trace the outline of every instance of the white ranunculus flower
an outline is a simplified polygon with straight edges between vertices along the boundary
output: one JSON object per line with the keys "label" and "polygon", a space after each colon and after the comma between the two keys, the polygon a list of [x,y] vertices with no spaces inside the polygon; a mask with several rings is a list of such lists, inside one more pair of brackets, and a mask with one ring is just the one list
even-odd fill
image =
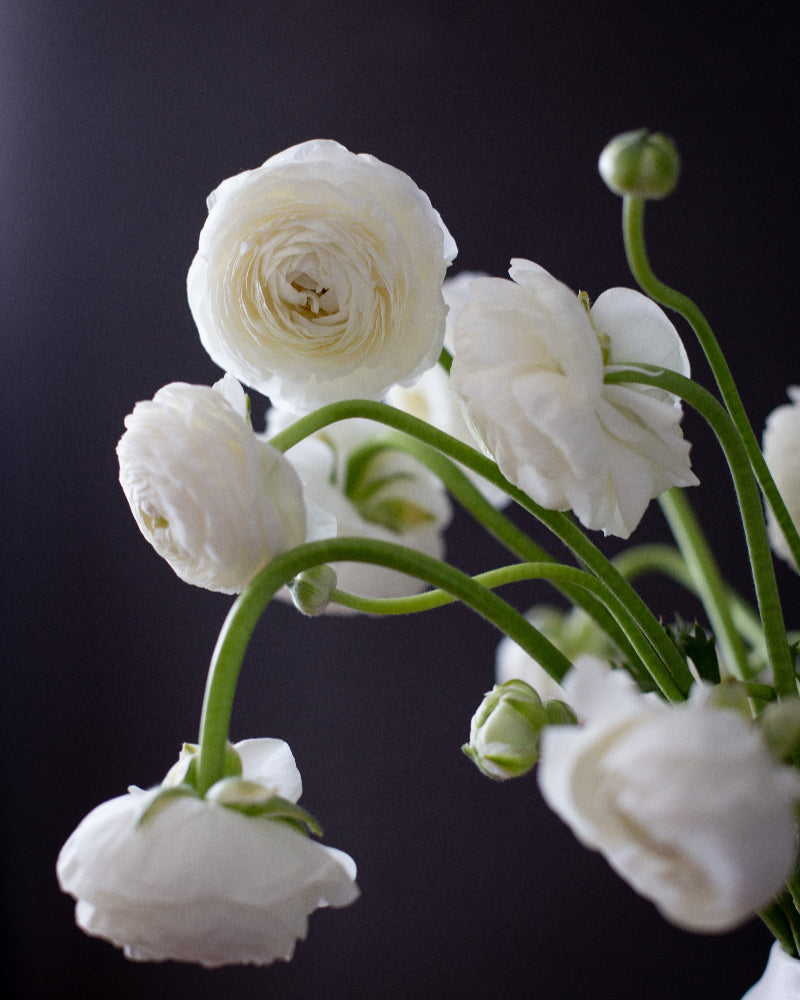
{"label": "white ranunculus flower", "polygon": [[436,362],[442,346],[446,309],[440,288],[448,265],[456,255],[456,245],[427,197],[406,174],[367,154],[353,154],[334,141],[316,140],[296,145],[268,159],[262,166],[225,180],[208,199],[209,214],[188,277],[188,299],[203,345],[214,361],[247,384],[276,400],[301,410],[352,397],[379,399],[393,383],[415,377]]}
{"label": "white ranunculus flower", "polygon": [[[473,447],[480,448],[480,444],[464,419],[460,402],[452,390],[448,373],[439,365],[434,365],[421,375],[413,385],[395,385],[386,396],[387,403],[424,421]],[[452,352],[452,331],[456,319],[470,301],[469,287],[474,278],[486,276],[475,272],[464,272],[445,280],[442,289],[448,309],[445,337],[445,347]],[[503,491],[468,470],[467,474],[475,483],[493,505],[499,508],[507,505],[511,500]]]}
{"label": "white ranunculus flower", "polygon": [[[333,424],[293,446],[286,454],[302,481],[308,504],[309,538],[313,540],[332,537],[355,536],[397,543],[441,559],[445,551],[444,531],[452,517],[452,507],[439,479],[411,456],[390,447],[382,431],[372,421],[352,419]],[[364,597],[397,597],[418,593],[426,586],[423,581],[378,565],[333,562],[338,589]],[[268,414],[268,433],[275,433],[294,419],[291,413],[273,408]],[[327,611],[342,612],[341,606],[330,604]]]}
{"label": "white ranunculus flower", "polygon": [[565,698],[584,725],[550,728],[543,733],[538,778],[544,798],[586,846],[601,851],[614,869],[640,894],[653,901],[667,919],[690,932],[727,932],[752,917],[780,891],[793,868],[797,847],[795,804],[800,798],[800,776],[774,761],[757,729],[735,711],[714,709],[707,702],[708,689],[698,688],[688,703],[671,707],[654,695],[643,695],[625,672],[587,664],[564,679]]}
{"label": "white ranunculus flower", "polygon": [[651,364],[689,375],[688,359],[677,332],[660,308],[643,294],[619,287],[604,292],[591,308],[562,283],[530,261],[513,260],[510,273],[513,280],[486,278],[471,283],[471,302],[455,321],[452,384],[462,403],[467,421],[505,476],[544,508],[562,510],[571,509],[586,527],[627,538],[639,522],[651,499],[670,487],[695,485],[698,481],[690,469],[689,446],[680,432],[681,405],[673,396],[651,388],[632,385],[604,385],[604,370]]}
{"label": "white ranunculus flower", "polygon": [[[537,605],[526,613],[526,618],[556,646],[573,664],[573,668],[587,659],[604,663],[619,657],[619,652],[615,646],[589,615],[580,608],[572,607],[567,611],[550,605]],[[495,662],[496,683],[501,684],[512,679],[521,679],[530,685],[543,700],[554,699],[565,700],[564,689],[546,672],[542,666],[509,637],[504,636],[498,644]]]}
{"label": "white ranunculus flower", "polygon": [[[787,391],[792,403],[775,408],[768,418],[763,436],[763,450],[765,459],[789,513],[796,525],[800,523],[800,386],[791,386]],[[771,509],[767,509],[767,523],[771,545],[774,551],[796,569],[789,547]]]}
{"label": "white ranunculus flower", "polygon": [[[57,874],[62,890],[76,898],[76,922],[88,934],[101,937],[124,949],[127,958],[139,961],[175,960],[213,967],[229,964],[264,964],[292,958],[296,942],[306,937],[309,913],[322,905],[345,906],[358,898],[354,862],[346,853],[317,843],[287,823],[264,816],[252,816],[208,798],[186,795],[164,796],[164,786],[148,791],[132,788],[128,794],[103,803],[86,816],[66,842],[57,861]],[[259,786],[265,796],[278,795],[293,802],[300,791],[300,778],[287,745],[277,740],[251,740],[235,745],[243,763],[243,786],[252,797]]]}
{"label": "white ranunculus flower", "polygon": [[120,481],[139,528],[160,555],[166,559],[181,579],[206,589],[238,594],[261,568],[282,551],[305,542],[305,519],[302,486],[290,463],[260,435],[254,433],[247,418],[245,397],[240,385],[229,375],[212,387],[173,382],[158,391],[152,401],[139,402],[125,420],[126,431],[118,445]]}

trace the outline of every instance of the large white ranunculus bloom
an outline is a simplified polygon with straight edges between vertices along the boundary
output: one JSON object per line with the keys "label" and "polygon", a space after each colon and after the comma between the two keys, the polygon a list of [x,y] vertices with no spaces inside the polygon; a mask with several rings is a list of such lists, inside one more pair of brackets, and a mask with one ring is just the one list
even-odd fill
{"label": "large white ranunculus bloom", "polygon": [[[481,446],[465,421],[459,400],[452,390],[449,374],[438,364],[426,370],[413,385],[396,385],[387,393],[386,402],[426,422],[475,448]],[[452,331],[456,319],[470,301],[469,287],[474,278],[486,276],[475,272],[464,272],[445,280],[442,289],[448,309],[444,346],[452,353],[453,347]],[[499,508],[507,505],[511,501],[507,494],[481,477],[467,470],[467,474],[492,504]]]}
{"label": "large white ranunculus bloom", "polygon": [[797,847],[795,804],[800,798],[800,776],[773,760],[759,731],[735,711],[714,709],[707,702],[708,689],[699,689],[689,701],[675,708],[653,695],[643,695],[627,674],[585,662],[579,671],[571,671],[565,680],[565,698],[583,724],[577,727],[548,727],[542,738],[538,779],[544,798],[586,846],[601,851],[615,870],[639,893],[654,902],[668,921],[694,932],[725,932],[748,920],[780,891],[793,869]]}
{"label": "large white ranunculus bloom", "polygon": [[120,481],[139,528],[158,553],[167,560],[182,580],[208,589],[228,593],[240,593],[258,571],[277,554],[305,541],[305,517],[301,483],[289,463],[263,436],[254,433],[247,418],[245,396],[236,380],[228,376],[212,387],[173,382],[158,391],[152,401],[139,402],[125,420],[126,431],[117,447]]}
{"label": "large white ranunculus bloom", "polygon": [[357,898],[354,861],[345,853],[317,843],[287,822],[244,812],[219,803],[239,796],[263,802],[276,795],[293,803],[300,794],[300,779],[288,746],[280,740],[250,740],[236,745],[243,766],[241,777],[225,779],[212,788],[205,799],[189,794],[165,794],[165,785],[149,791],[132,788],[128,794],[103,803],[86,816],[66,842],[59,855],[56,872],[62,889],[76,898],[76,922],[86,933],[111,941],[132,960],[193,962],[209,967],[244,963],[261,965],[292,958],[296,942],[306,937],[309,913],[322,905],[345,906]]}
{"label": "large white ranunculus bloom", "polygon": [[351,397],[379,399],[394,382],[413,378],[435,363],[442,347],[446,309],[440,288],[448,265],[456,255],[456,245],[428,198],[406,174],[367,154],[353,154],[334,141],[314,140],[290,148],[268,159],[261,167],[226,179],[208,198],[209,213],[188,278],[188,298],[203,344],[214,361],[248,385],[299,410]]}
{"label": "large white ranunculus bloom", "polygon": [[[763,436],[763,450],[765,459],[790,515],[795,524],[800,524],[800,386],[791,386],[787,391],[792,403],[777,407],[768,417]],[[771,545],[774,551],[796,569],[797,568],[788,545],[770,508],[767,509],[767,523]]]}
{"label": "large white ranunculus bloom", "polygon": [[671,487],[697,484],[689,463],[689,446],[680,432],[681,406],[672,395],[637,385],[604,385],[605,370],[649,364],[689,375],[688,359],[677,332],[660,308],[647,297],[631,289],[615,288],[604,292],[591,307],[540,267],[526,260],[512,260],[512,279],[476,279],[470,286],[471,302],[455,321],[452,383],[463,404],[466,419],[506,477],[547,509],[571,509],[586,527],[627,538],[639,522],[651,499]]}
{"label": "large white ranunculus bloom", "polygon": [[[286,454],[302,481],[308,504],[309,539],[355,536],[397,543],[441,559],[445,550],[444,531],[452,517],[452,507],[439,479],[413,457],[391,447],[384,432],[372,421],[352,419],[336,423],[294,445]],[[381,598],[398,597],[417,593],[426,586],[423,581],[378,565],[334,562],[338,589],[361,596]],[[292,421],[293,414],[273,408],[269,413],[268,433],[275,433]],[[330,604],[328,611],[339,612],[344,609]]]}

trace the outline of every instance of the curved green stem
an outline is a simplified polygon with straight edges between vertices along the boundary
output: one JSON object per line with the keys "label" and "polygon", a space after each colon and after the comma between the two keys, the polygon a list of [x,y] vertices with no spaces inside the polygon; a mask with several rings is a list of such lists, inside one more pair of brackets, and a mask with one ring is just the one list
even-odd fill
{"label": "curved green stem", "polygon": [[202,794],[222,776],[232,708],[240,669],[252,632],[265,608],[278,589],[298,574],[315,566],[338,561],[357,561],[385,566],[424,580],[433,586],[448,591],[502,630],[543,666],[557,681],[561,680],[571,665],[569,660],[519,613],[494,593],[451,566],[425,554],[392,543],[362,538],[336,538],[306,544],[278,556],[255,577],[234,603],[224,623],[213,654],[206,687],[201,720],[197,772],[198,791]]}
{"label": "curved green stem", "polygon": [[613,384],[636,383],[655,386],[683,399],[703,416],[717,436],[726,458],[732,477],[742,518],[760,615],[763,625],[769,659],[773,670],[776,691],[780,697],[797,696],[797,689],[794,668],[786,636],[786,632],[758,488],[742,439],[727,412],[713,395],[696,383],[675,372],[647,372],[643,369],[619,371],[606,374],[606,381]]}
{"label": "curved green stem", "polygon": [[542,508],[502,476],[495,463],[470,446],[421,420],[385,404],[363,400],[348,400],[323,407],[303,417],[271,439],[270,444],[284,452],[306,437],[337,421],[355,418],[369,419],[389,426],[436,448],[444,454],[480,475],[498,487],[543,524],[570,549],[580,562],[603,582],[631,613],[671,676],[676,699],[681,700],[687,694],[693,682],[691,674],[684,660],[644,601],[567,514]]}
{"label": "curved green stem", "polygon": [[745,410],[731,372],[718,342],[704,314],[691,299],[662,282],[654,274],[650,266],[644,236],[644,200],[626,196],[623,200],[623,235],[628,263],[634,277],[642,289],[654,300],[676,311],[690,324],[706,356],[723,400],[740,435],[760,486],[784,535],[797,565],[800,566],[800,535],[775,484]]}
{"label": "curved green stem", "polygon": [[[668,699],[681,700],[671,678],[653,649],[626,608],[604,585],[597,577],[583,570],[550,561],[544,562],[521,563],[493,570],[472,578],[489,589],[526,579],[545,579],[555,584],[567,585],[572,589],[583,588],[606,606],[619,624],[636,656]],[[395,615],[438,608],[453,601],[454,597],[440,590],[436,590],[409,597],[382,599],[366,598],[337,591],[332,593],[331,598],[346,607],[367,613]]]}
{"label": "curved green stem", "polygon": [[660,505],[690,573],[727,667],[737,678],[744,680],[748,675],[747,654],[741,638],[734,625],[727,590],[708,542],[685,494],[681,489],[674,488],[659,496]]}
{"label": "curved green stem", "polygon": [[[648,543],[628,548],[613,558],[613,564],[630,581],[653,571],[663,574],[694,594],[698,593],[695,582],[680,552],[674,546],[655,543]],[[725,595],[735,629],[753,650],[761,665],[766,664],[767,658],[766,644],[760,619],[751,606],[730,586],[726,584]]]}
{"label": "curved green stem", "polygon": [[[390,432],[387,438],[394,447],[411,455],[437,476],[449,492],[482,527],[510,552],[525,562],[557,562],[554,558],[487,500],[484,495],[454,462],[441,452],[416,438],[400,432]],[[603,603],[587,590],[561,581],[551,581],[571,603],[578,605],[591,616],[628,659],[634,654],[625,633]]]}

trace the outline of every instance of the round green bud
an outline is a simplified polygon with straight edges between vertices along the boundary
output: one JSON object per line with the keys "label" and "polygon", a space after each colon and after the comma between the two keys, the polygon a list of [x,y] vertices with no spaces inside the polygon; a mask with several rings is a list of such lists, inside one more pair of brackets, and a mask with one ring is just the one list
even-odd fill
{"label": "round green bud", "polygon": [[493,687],[486,695],[471,721],[470,741],[461,748],[470,757],[483,773],[496,780],[505,780],[523,775],[530,771],[538,760],[540,733],[547,724],[563,724],[576,721],[574,715],[565,703],[553,701],[543,703],[537,693],[525,681],[514,679]]}
{"label": "round green bud", "polygon": [[331,591],[336,587],[337,579],[335,571],[329,565],[320,565],[301,573],[288,583],[288,587],[295,605],[300,612],[308,616],[317,616],[325,612],[329,603]]}
{"label": "round green bud", "polygon": [[680,169],[680,157],[672,141],[662,133],[651,133],[646,128],[620,134],[605,146],[599,158],[598,169],[607,186],[617,195],[648,199],[661,199],[670,194],[677,185]]}

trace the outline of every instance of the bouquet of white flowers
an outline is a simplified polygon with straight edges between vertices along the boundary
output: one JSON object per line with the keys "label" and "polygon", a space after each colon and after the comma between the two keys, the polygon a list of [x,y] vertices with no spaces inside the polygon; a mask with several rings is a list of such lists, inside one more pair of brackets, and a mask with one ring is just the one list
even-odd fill
{"label": "bouquet of white flowers", "polygon": [[[155,789],[133,789],[90,812],[64,845],[56,866],[61,887],[76,898],[77,924],[140,960],[174,959],[212,966],[290,959],[316,907],[347,905],[358,897],[353,859],[317,841],[320,825],[298,802],[302,786],[290,749],[279,739],[228,741],[239,668],[255,625],[271,599],[291,600],[303,614],[412,614],[461,600],[502,631],[495,685],[473,716],[465,753],[492,780],[516,779],[535,768],[543,797],[575,834],[676,925],[695,932],[726,932],[759,913],[777,940],[764,978],[751,997],[794,996],[800,974],[800,881],[797,877],[800,729],[795,637],[786,632],[770,548],[796,568],[800,563],[800,388],[771,415],[760,447],[717,341],[698,306],[653,276],[644,246],[644,203],[669,195],[678,180],[678,155],[666,137],[640,130],[613,139],[599,158],[600,175],[623,200],[623,230],[629,265],[642,291],[614,287],[590,301],[529,260],[512,259],[508,279],[471,273],[445,278],[457,248],[438,213],[409,176],[366,154],[354,155],[333,141],[304,142],[223,183],[208,199],[208,215],[188,277],[188,299],[204,348],[226,374],[213,387],[172,383],[133,409],[118,447],[121,486],[144,536],[185,582],[237,596],[213,654],[198,737]],[[698,483],[681,426],[684,404],[705,417],[724,451],[742,518],[756,598],[753,608],[722,576],[684,491]],[[506,548],[508,562],[474,578],[444,560],[444,536],[454,500]],[[632,583],[645,570],[668,574],[701,600],[708,620],[662,624],[640,597]],[[628,539],[656,497],[674,536],[675,546],[632,546],[609,560],[586,531]],[[535,607],[525,616],[495,592],[499,586],[530,579],[547,580],[570,608]],[[713,392],[692,380],[683,341],[661,305],[681,315],[697,337],[717,382]],[[514,502],[574,556],[569,564],[559,561],[504,511]],[[259,430],[243,385],[270,397],[264,430]]]}

